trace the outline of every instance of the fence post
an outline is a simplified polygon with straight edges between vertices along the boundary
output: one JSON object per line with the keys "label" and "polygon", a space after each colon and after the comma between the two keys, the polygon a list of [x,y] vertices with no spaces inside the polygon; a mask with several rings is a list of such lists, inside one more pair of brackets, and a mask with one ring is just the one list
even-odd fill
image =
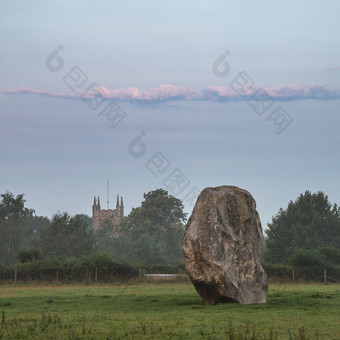
{"label": "fence post", "polygon": [[327,270],[328,269],[324,268],[324,284],[327,284]]}
{"label": "fence post", "polygon": [[15,269],[14,278],[14,282],[17,283],[17,269]]}
{"label": "fence post", "polygon": [[142,281],[142,271],[140,267],[139,270],[139,280]]}
{"label": "fence post", "polygon": [[59,280],[59,272],[57,268],[56,277],[56,281],[58,284]]}
{"label": "fence post", "polygon": [[98,279],[98,271],[96,267],[95,272],[95,283],[97,283]]}
{"label": "fence post", "polygon": [[292,273],[292,280],[294,284],[295,282],[295,269],[293,266]]}

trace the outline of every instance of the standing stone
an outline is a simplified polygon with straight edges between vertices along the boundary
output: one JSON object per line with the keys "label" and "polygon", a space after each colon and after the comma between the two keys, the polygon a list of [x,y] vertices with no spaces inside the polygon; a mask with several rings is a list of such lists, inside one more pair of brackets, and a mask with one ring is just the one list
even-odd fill
{"label": "standing stone", "polygon": [[266,299],[268,283],[266,274],[260,263],[260,254],[262,249],[263,237],[261,223],[256,208],[256,202],[248,191],[232,186],[220,186],[215,188],[210,187],[203,190],[199,196],[186,228],[182,249],[186,268],[190,278],[196,290],[202,298],[205,304],[210,305],[229,302],[234,302],[243,304],[258,303],[265,303]]}

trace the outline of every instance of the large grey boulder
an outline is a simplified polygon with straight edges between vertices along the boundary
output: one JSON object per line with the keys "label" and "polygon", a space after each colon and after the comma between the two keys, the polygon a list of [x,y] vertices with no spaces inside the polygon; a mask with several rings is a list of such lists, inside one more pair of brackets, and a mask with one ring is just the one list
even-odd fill
{"label": "large grey boulder", "polygon": [[218,186],[204,189],[200,194],[186,228],[182,249],[186,268],[192,282],[206,305],[230,302],[235,302],[243,304],[258,303],[265,303],[266,301],[268,283],[266,274],[260,263],[260,254],[262,249],[263,237],[261,223],[256,208],[256,202],[248,191],[232,186]]}

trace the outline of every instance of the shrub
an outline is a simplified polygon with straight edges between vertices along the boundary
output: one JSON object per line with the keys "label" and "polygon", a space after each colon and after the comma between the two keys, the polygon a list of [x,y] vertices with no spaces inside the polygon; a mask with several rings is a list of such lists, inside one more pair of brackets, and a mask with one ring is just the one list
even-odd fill
{"label": "shrub", "polygon": [[302,267],[315,266],[324,267],[328,267],[328,265],[327,260],[325,256],[320,254],[321,253],[317,250],[312,250],[300,248],[295,248],[293,253],[288,259],[288,263],[293,266]]}
{"label": "shrub", "polygon": [[31,262],[35,260],[41,260],[42,258],[42,254],[40,250],[36,249],[29,249],[31,250],[21,251],[19,254],[17,258],[19,262],[24,263]]}

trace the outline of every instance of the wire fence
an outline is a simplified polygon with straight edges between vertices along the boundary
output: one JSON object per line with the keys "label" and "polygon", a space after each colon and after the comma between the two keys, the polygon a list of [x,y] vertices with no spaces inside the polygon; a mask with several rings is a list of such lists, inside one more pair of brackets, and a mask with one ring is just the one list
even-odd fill
{"label": "wire fence", "polygon": [[270,281],[277,281],[299,283],[310,282],[333,283],[340,283],[340,266],[336,266],[328,268],[319,267],[315,266],[311,267],[296,267],[280,265],[265,264],[263,266],[265,270]]}
{"label": "wire fence", "polygon": [[[81,282],[107,282],[142,281],[150,278],[151,271],[144,268],[139,268],[128,265],[119,264],[115,263],[110,265],[97,267],[93,266],[74,266],[70,268],[60,267],[31,267],[27,266],[20,267],[0,268],[0,283],[48,282],[60,283]],[[289,282],[296,283],[315,282],[327,284],[330,283],[340,283],[340,266],[330,268],[314,267],[296,267],[268,264],[263,266],[270,282]],[[182,279],[186,275],[185,271],[176,272],[175,268],[164,268],[164,273],[157,271],[156,273],[162,275],[171,273],[179,275]]]}
{"label": "wire fence", "polygon": [[53,282],[57,283],[84,282],[118,282],[132,280],[140,277],[141,271],[137,268],[121,265],[123,266],[108,266],[104,268],[99,267],[99,268],[85,266],[81,266],[70,268],[46,267],[44,268],[10,268],[0,269],[0,282],[14,283],[25,282]]}

